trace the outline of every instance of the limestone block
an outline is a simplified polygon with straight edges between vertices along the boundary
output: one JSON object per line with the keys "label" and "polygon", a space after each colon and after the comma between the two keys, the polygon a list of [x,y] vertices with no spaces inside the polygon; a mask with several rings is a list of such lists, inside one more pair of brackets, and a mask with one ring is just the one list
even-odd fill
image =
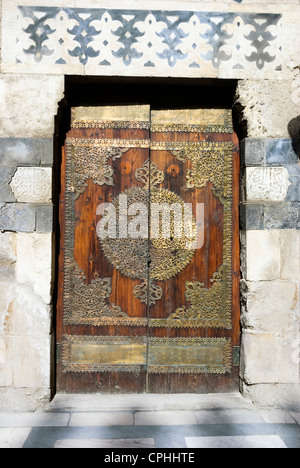
{"label": "limestone block", "polygon": [[15,202],[16,200],[9,185],[8,185],[11,181],[13,175],[15,171],[15,167],[6,166],[4,166],[0,168],[0,201],[5,202]]}
{"label": "limestone block", "polygon": [[242,230],[264,230],[264,206],[261,204],[249,203],[240,204],[240,222]]}
{"label": "limestone block", "polygon": [[49,305],[45,304],[40,295],[35,294],[31,287],[18,284],[14,292],[11,309],[11,333],[15,335],[41,336],[50,334],[52,317],[51,316],[51,309]]}
{"label": "limestone block", "polygon": [[34,292],[31,286],[16,283],[14,280],[10,282],[0,282],[0,336],[12,336],[16,335],[37,336],[50,334],[51,326],[51,310],[50,306],[45,304],[41,297]]}
{"label": "limestone block", "polygon": [[299,163],[291,165],[287,165],[286,168],[288,170],[289,176],[289,180],[290,180],[292,184],[289,188],[286,200],[288,201],[295,202],[300,202],[300,165]]}
{"label": "limestone block", "polygon": [[300,229],[300,202],[283,202],[273,203],[264,204],[264,223],[265,229],[274,229],[285,230]]}
{"label": "limestone block", "polygon": [[41,165],[50,166],[53,164],[53,138],[0,138],[0,165],[5,166],[37,166]]}
{"label": "limestone block", "polygon": [[31,284],[36,294],[40,296],[46,304],[50,304],[51,300],[51,289],[52,273],[51,269],[52,265],[52,234],[42,233],[23,234],[21,233],[17,235],[17,255],[16,276],[18,282]]}
{"label": "limestone block", "polygon": [[240,80],[238,84],[237,95],[237,101],[242,109],[242,120],[247,123],[247,133],[249,138],[289,138],[292,130],[294,134],[293,123],[299,115],[299,105],[293,102],[293,97],[292,78],[287,80],[277,80],[273,79],[267,80]]}
{"label": "limestone block", "polygon": [[0,388],[0,411],[21,412],[29,412],[42,411],[46,404],[49,403],[51,396],[51,392],[50,388],[15,388],[11,387],[7,388]]}
{"label": "limestone block", "polygon": [[300,384],[266,384],[248,385],[242,381],[241,386],[241,391],[243,395],[254,403],[266,407],[292,410],[300,410]]}
{"label": "limestone block", "polygon": [[48,168],[28,167],[19,167],[12,179],[12,180],[10,185],[18,202],[33,203],[50,203],[52,196],[52,169]]}
{"label": "limestone block", "polygon": [[299,362],[300,355],[296,356],[297,352],[296,346],[299,346],[300,340],[299,342],[300,337],[299,333],[286,333],[284,332],[279,335],[279,383],[299,383],[300,379],[299,366]]}
{"label": "limestone block", "polygon": [[51,338],[48,336],[29,337],[23,336],[16,336],[14,340],[13,359],[13,373],[14,387],[29,388],[50,388],[50,360]]}
{"label": "limestone block", "polygon": [[280,139],[268,139],[266,142],[266,164],[269,166],[275,166],[291,164],[298,164],[298,154],[299,150],[298,141],[290,138],[282,138]]}
{"label": "limestone block", "polygon": [[12,233],[0,233],[0,277],[2,281],[13,279],[15,275],[16,253],[16,234]]}
{"label": "limestone block", "polygon": [[255,230],[245,232],[245,237],[246,245],[243,246],[246,250],[246,256],[244,270],[247,280],[252,281],[274,280],[279,279],[280,275],[280,231],[276,230],[265,231],[267,230],[253,231]]}
{"label": "limestone block", "polygon": [[16,200],[14,196],[10,186],[8,185],[0,185],[0,202],[15,202]]}
{"label": "limestone block", "polygon": [[279,350],[278,335],[275,333],[263,333],[244,331],[242,337],[240,374],[242,379],[249,385],[257,384],[278,383],[279,381]]}
{"label": "limestone block", "polygon": [[12,365],[13,359],[13,337],[0,337],[0,387],[8,387],[12,385],[12,369],[13,363]]}
{"label": "limestone block", "polygon": [[35,215],[36,217],[35,208],[33,205],[17,203],[0,203],[0,231],[26,232],[30,232],[34,231],[35,227]]}
{"label": "limestone block", "polygon": [[53,231],[53,206],[51,205],[44,206],[42,205],[37,205],[36,208],[36,231],[40,233],[52,233]]}
{"label": "limestone block", "polygon": [[300,280],[300,231],[296,230],[282,230],[280,233],[280,246],[281,264],[280,275],[281,279],[288,280],[293,279]]}
{"label": "limestone block", "polygon": [[289,180],[289,174],[286,168],[282,167],[246,167],[246,197],[247,201],[263,200],[284,201],[287,195],[288,189],[291,184]]}
{"label": "limestone block", "polygon": [[75,7],[68,2],[60,6],[47,4],[47,10],[41,10],[40,5],[23,4],[17,9],[15,3],[5,2],[2,41],[3,45],[2,68],[6,73],[31,73],[72,75],[145,76],[156,76],[242,78],[280,76],[283,61],[282,52],[282,29],[283,15],[271,9],[267,10],[262,20],[261,7],[258,14],[255,8],[250,11],[240,6],[227,11],[227,3],[217,2],[175,2],[167,0],[166,2],[152,2],[153,8],[149,12],[149,5],[142,2],[114,2],[112,9],[110,3],[88,2],[76,2]]}
{"label": "limestone block", "polygon": [[50,76],[15,74],[0,75],[0,105],[1,109],[0,126],[0,137],[9,137],[28,138],[33,136],[34,138],[43,137],[52,137],[54,130],[54,118],[57,113],[58,104],[63,97],[64,85],[64,76]]}
{"label": "limestone block", "polygon": [[265,162],[265,148],[266,142],[265,138],[245,138],[241,144],[241,154],[242,164],[246,166],[264,166]]}
{"label": "limestone block", "polygon": [[5,185],[11,182],[11,180],[15,172],[15,168],[10,166],[2,166],[0,172],[0,185]]}
{"label": "limestone block", "polygon": [[11,314],[11,310],[10,287],[16,283],[12,282],[0,282],[0,336],[8,335],[9,333],[9,321]]}
{"label": "limestone block", "polygon": [[243,307],[242,320],[243,327],[261,332],[264,331],[277,333],[284,330],[294,332],[298,325],[299,303],[299,285],[297,281],[261,281],[257,282],[247,282],[247,293],[245,297],[245,306]]}
{"label": "limestone block", "polygon": [[[294,70],[298,68],[300,61],[300,46],[299,27],[298,29],[299,21],[299,6],[295,8],[288,8],[284,15],[283,34],[283,39],[282,46],[284,61],[284,68],[289,72]],[[291,48],[291,43],[293,44]]]}
{"label": "limestone block", "polygon": [[41,297],[35,293],[30,286],[17,284],[15,288],[11,288],[11,296],[10,315],[7,319],[7,331],[14,335],[20,335],[35,336],[46,335],[50,333],[51,325],[51,309],[49,305],[45,304]]}

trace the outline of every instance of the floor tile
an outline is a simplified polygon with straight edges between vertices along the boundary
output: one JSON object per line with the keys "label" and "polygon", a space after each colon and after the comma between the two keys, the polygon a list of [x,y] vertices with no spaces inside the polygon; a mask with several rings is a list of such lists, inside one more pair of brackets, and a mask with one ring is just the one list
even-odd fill
{"label": "floor tile", "polygon": [[184,436],[176,434],[170,434],[168,437],[167,435],[163,436],[160,434],[157,435],[159,436],[155,438],[155,447],[158,448],[165,448],[172,449],[186,448],[186,445]]}
{"label": "floor tile", "polygon": [[133,425],[133,413],[129,412],[97,412],[93,413],[76,413],[72,414],[69,425],[72,426],[120,426],[128,426]]}
{"label": "floor tile", "polygon": [[67,426],[70,418],[70,413],[0,413],[0,427],[42,427],[63,426]]}
{"label": "floor tile", "polygon": [[274,409],[266,409],[260,411],[260,414],[264,421],[264,422],[268,423],[291,424],[296,424],[296,422],[294,418],[287,411]]}
{"label": "floor tile", "polygon": [[288,448],[300,448],[300,436],[281,436],[281,437],[285,444]]}
{"label": "floor tile", "polygon": [[212,437],[194,437],[186,438],[186,443],[188,448],[287,448],[281,438],[275,435],[269,436],[234,436]]}
{"label": "floor tile", "polygon": [[86,412],[91,411],[106,411],[109,409],[112,411],[128,411],[128,408],[135,411],[186,411],[206,409],[229,409],[233,408],[248,409],[253,409],[253,404],[239,393],[219,394],[202,394],[198,395],[192,394],[125,394],[118,395],[80,394],[57,394],[50,404],[46,406],[46,411],[69,411],[73,412],[80,411]]}
{"label": "floor tile", "polygon": [[58,440],[55,444],[54,448],[109,448],[113,449],[120,448],[154,448],[155,444],[154,439],[150,438],[146,439],[79,439],[70,439]]}
{"label": "floor tile", "polygon": [[290,413],[291,415],[299,425],[300,423],[300,412],[292,412]]}
{"label": "floor tile", "polygon": [[186,411],[178,412],[172,412],[174,411],[167,412],[163,412],[157,411],[159,412],[137,412],[135,415],[135,425],[163,425],[167,426],[178,425],[192,425],[197,424],[196,418],[194,412],[184,412]]}
{"label": "floor tile", "polygon": [[31,430],[31,428],[1,428],[0,431],[0,448],[11,448],[22,448],[25,442],[28,437]]}
{"label": "floor tile", "polygon": [[263,419],[260,415],[258,411],[242,410],[214,410],[210,411],[196,411],[195,413],[198,424],[249,424],[264,423]]}

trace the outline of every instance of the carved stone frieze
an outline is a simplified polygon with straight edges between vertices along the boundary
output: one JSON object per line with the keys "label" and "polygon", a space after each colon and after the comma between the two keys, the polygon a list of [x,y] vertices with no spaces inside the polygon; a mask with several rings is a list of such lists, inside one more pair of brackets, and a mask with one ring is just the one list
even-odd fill
{"label": "carved stone frieze", "polygon": [[4,66],[15,72],[29,69],[41,73],[72,73],[111,74],[117,70],[119,74],[129,74],[131,69],[134,75],[191,76],[217,76],[218,71],[222,72],[225,64],[227,75],[250,75],[254,73],[278,70],[282,63],[282,15],[274,13],[260,13],[216,11],[165,10],[102,8],[81,8],[57,6],[32,5],[28,2],[17,9],[8,8],[4,12],[4,25],[12,23],[14,28],[4,28],[4,54],[3,58]]}

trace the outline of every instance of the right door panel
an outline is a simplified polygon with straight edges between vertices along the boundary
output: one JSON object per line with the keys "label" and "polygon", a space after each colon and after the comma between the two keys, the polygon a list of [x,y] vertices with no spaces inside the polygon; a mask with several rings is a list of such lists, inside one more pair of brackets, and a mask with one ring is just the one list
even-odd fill
{"label": "right door panel", "polygon": [[237,260],[238,230],[235,204],[237,200],[238,186],[232,187],[238,163],[238,151],[236,137],[233,132],[231,111],[214,109],[216,110],[201,110],[151,111],[151,143],[150,158],[151,168],[150,189],[151,213],[149,290],[148,294],[149,318],[147,373],[147,387],[149,392],[189,392],[230,391],[238,388],[238,369],[233,366],[233,349],[239,346],[239,320],[238,301],[234,297],[236,293]]}

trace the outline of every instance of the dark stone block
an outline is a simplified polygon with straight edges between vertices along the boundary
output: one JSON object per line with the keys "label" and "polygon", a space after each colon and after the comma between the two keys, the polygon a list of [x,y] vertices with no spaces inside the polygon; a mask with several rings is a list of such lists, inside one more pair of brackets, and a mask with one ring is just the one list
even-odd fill
{"label": "dark stone block", "polygon": [[26,204],[12,203],[4,204],[6,203],[0,203],[0,231],[27,232],[33,232],[35,229],[35,207],[31,205]]}
{"label": "dark stone block", "polygon": [[14,174],[16,170],[16,167],[12,167],[4,166],[2,167],[0,167],[0,185],[5,185],[10,183]]}
{"label": "dark stone block", "polygon": [[288,171],[289,175],[289,180],[293,184],[289,186],[286,198],[286,202],[287,201],[295,202],[300,201],[300,165],[299,164],[295,165],[285,166]]}
{"label": "dark stone block", "polygon": [[242,165],[247,166],[245,167],[252,166],[265,166],[265,144],[266,140],[262,138],[247,138],[242,141],[241,145],[241,149]]}
{"label": "dark stone block", "polygon": [[242,230],[264,230],[264,204],[245,204],[240,206],[240,222]]}
{"label": "dark stone block", "polygon": [[40,155],[41,159],[41,166],[45,166],[52,167],[54,159],[53,156],[54,149],[53,148],[53,139],[49,138],[50,139],[43,139],[43,141],[41,145],[41,151]]}
{"label": "dark stone block", "polygon": [[16,200],[11,188],[9,184],[11,181],[14,174],[16,170],[16,167],[12,167],[4,166],[0,168],[0,201],[3,202],[15,202]]}
{"label": "dark stone block", "polygon": [[265,229],[300,229],[300,203],[298,202],[293,203],[287,202],[281,203],[273,203],[265,204],[264,209],[264,221]]}
{"label": "dark stone block", "polygon": [[40,233],[52,233],[53,231],[53,206],[51,205],[37,205],[36,208],[36,231]]}
{"label": "dark stone block", "polygon": [[30,138],[2,138],[0,141],[0,166],[32,166],[47,165],[51,166],[53,163],[53,139],[45,138],[40,138],[36,139]]}
{"label": "dark stone block", "polygon": [[16,202],[16,199],[14,195],[10,186],[8,185],[0,185],[0,201],[3,202],[11,203],[12,202]]}
{"label": "dark stone block", "polygon": [[287,138],[280,139],[268,139],[266,142],[266,165],[277,165],[298,164],[300,156],[299,153],[299,149],[297,141]]}

